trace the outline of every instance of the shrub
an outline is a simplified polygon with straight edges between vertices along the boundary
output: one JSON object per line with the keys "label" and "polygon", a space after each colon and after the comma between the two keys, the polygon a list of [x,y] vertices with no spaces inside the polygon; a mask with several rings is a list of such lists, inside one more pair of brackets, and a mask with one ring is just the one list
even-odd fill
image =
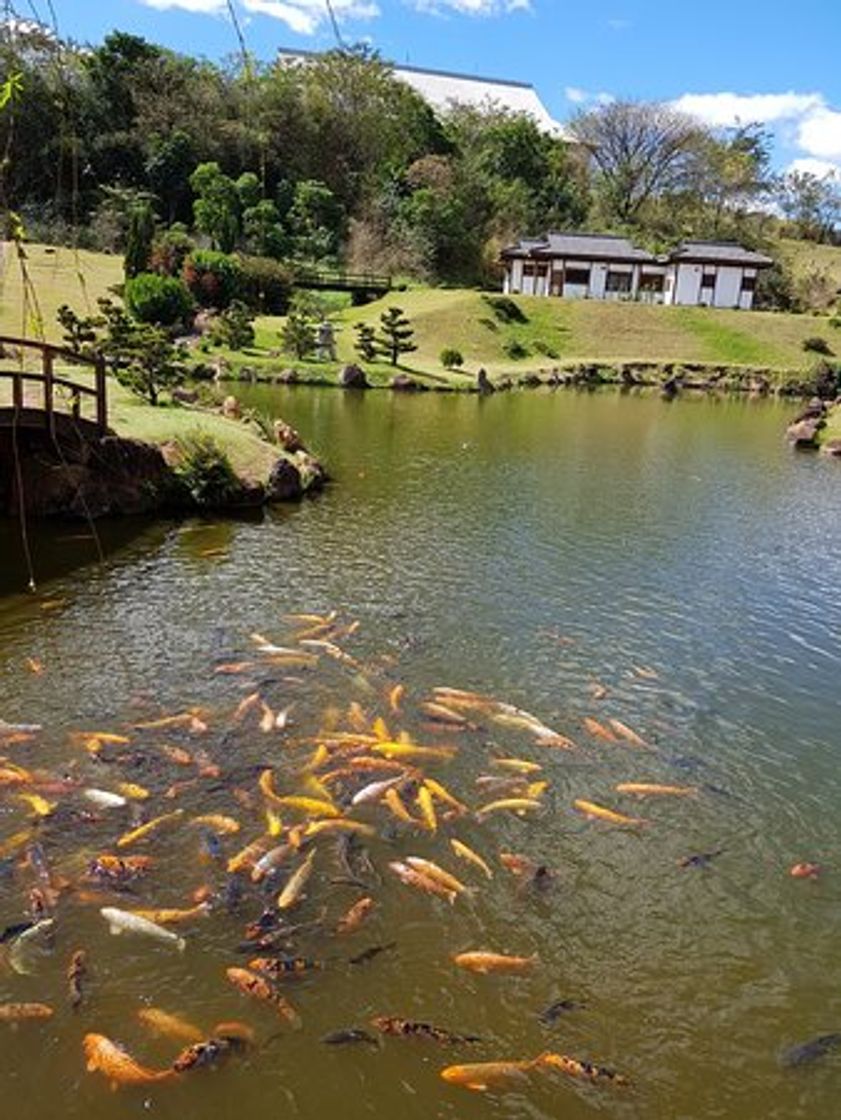
{"label": "shrub", "polygon": [[241,268],[240,296],[252,310],[260,314],[284,315],[288,311],[293,282],[293,274],[289,268],[271,257],[240,255],[237,258]]}
{"label": "shrub", "polygon": [[242,350],[253,345],[255,340],[255,333],[253,325],[254,314],[242,301],[234,300],[213,322],[210,329],[210,338],[215,345],[223,346],[235,351]]}
{"label": "shrub", "polygon": [[181,275],[187,258],[195,249],[195,244],[188,234],[185,229],[174,226],[161,233],[155,240],[152,246],[150,266],[151,270],[162,274],[176,277]]}
{"label": "shrub", "polygon": [[551,359],[556,360],[559,358],[559,352],[543,340],[537,340],[533,345],[535,352],[543,355]]}
{"label": "shrub", "polygon": [[841,390],[841,367],[827,361],[818,361],[812,371],[811,385],[813,394],[825,400],[833,400]]}
{"label": "shrub", "polygon": [[802,346],[802,350],[828,356],[832,356],[833,352],[826,339],[819,336],[814,336],[803,339]]}
{"label": "shrub", "polygon": [[491,309],[498,320],[504,323],[519,323],[523,324],[528,322],[528,318],[520,307],[510,298],[506,296],[494,296],[486,295],[481,297]]}
{"label": "shrub", "polygon": [[461,352],[454,348],[444,348],[440,353],[439,359],[443,367],[447,369],[455,369],[464,365],[464,358]]}
{"label": "shrub", "polygon": [[527,347],[517,340],[509,340],[503,346],[503,350],[506,356],[513,360],[521,360],[528,357],[530,353]]}
{"label": "shrub", "polygon": [[315,332],[312,322],[304,315],[298,312],[292,312],[288,317],[280,333],[282,347],[288,352],[293,353],[300,360],[306,358],[315,348],[316,343]]}
{"label": "shrub", "polygon": [[227,254],[211,250],[196,250],[185,261],[182,275],[184,281],[197,302],[203,307],[226,308],[233,300],[241,295],[243,283],[243,269],[239,259]]}
{"label": "shrub", "polygon": [[177,477],[198,507],[211,508],[226,504],[240,488],[239,481],[226,454],[211,435],[197,430],[178,439],[180,458],[174,469]]}
{"label": "shrub", "polygon": [[492,331],[493,332],[498,332],[499,327],[496,321],[488,317],[483,317],[478,320],[479,324]]}
{"label": "shrub", "polygon": [[130,314],[140,322],[168,326],[184,320],[193,308],[193,300],[187,287],[182,281],[175,278],[154,273],[141,273],[126,282],[124,292],[125,303]]}

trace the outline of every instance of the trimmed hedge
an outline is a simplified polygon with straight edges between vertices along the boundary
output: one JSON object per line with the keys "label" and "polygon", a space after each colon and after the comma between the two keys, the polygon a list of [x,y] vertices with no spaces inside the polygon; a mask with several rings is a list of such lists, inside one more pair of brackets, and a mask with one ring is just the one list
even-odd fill
{"label": "trimmed hedge", "polygon": [[133,317],[140,322],[164,326],[171,326],[185,319],[190,313],[193,307],[193,299],[186,285],[178,279],[153,273],[141,273],[126,281],[124,291],[126,308]]}

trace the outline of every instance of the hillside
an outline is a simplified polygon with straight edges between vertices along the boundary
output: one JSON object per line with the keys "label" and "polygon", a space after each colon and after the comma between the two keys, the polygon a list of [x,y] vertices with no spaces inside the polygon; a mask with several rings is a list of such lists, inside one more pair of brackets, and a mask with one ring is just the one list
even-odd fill
{"label": "hillside", "polygon": [[[361,308],[346,308],[337,315],[339,360],[355,360],[353,324],[361,321],[376,324],[385,306],[403,307],[415,327],[418,350],[407,357],[405,367],[434,377],[449,377],[440,365],[440,350],[451,346],[461,351],[465,360],[464,373],[473,378],[480,365],[496,376],[585,361],[634,361],[730,364],[798,370],[810,368],[816,357],[802,349],[803,339],[820,335],[841,355],[841,332],[830,327],[825,317],[766,312],[745,312],[588,301],[578,302],[517,297],[513,300],[524,316],[524,322],[502,322],[486,298],[473,290],[418,288],[396,293]],[[96,308],[96,300],[122,279],[121,260],[115,256],[28,244],[26,265],[35,290],[46,337],[58,341],[61,335],[54,314],[64,301],[81,312]],[[38,333],[31,311],[25,320],[22,277],[17,261],[7,251],[0,290],[0,334]],[[226,355],[235,364],[264,365],[299,364],[276,356],[283,319],[267,317],[257,321],[257,348],[244,354]],[[795,243],[804,268],[811,252],[829,268],[837,268],[841,285],[841,249]],[[510,356],[511,344],[519,344],[528,354],[518,360]],[[393,370],[381,364],[375,370],[376,380],[385,380]],[[326,367],[305,363],[314,372]]]}

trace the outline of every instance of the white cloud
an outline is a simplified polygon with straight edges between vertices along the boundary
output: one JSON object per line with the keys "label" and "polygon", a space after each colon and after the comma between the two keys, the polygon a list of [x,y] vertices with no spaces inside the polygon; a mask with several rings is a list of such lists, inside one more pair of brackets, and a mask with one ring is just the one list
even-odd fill
{"label": "white cloud", "polygon": [[565,87],[564,93],[567,100],[573,104],[578,105],[584,105],[590,103],[594,103],[600,105],[605,105],[610,104],[615,100],[614,96],[606,92],[600,92],[594,93],[575,87]]}
{"label": "white cloud", "polygon": [[826,160],[841,160],[841,113],[823,105],[814,112],[808,115],[801,121],[798,132],[798,144],[811,156]]}
{"label": "white cloud", "polygon": [[796,120],[823,108],[825,104],[823,96],[816,93],[802,94],[791,92],[775,94],[739,94],[728,92],[701,94],[685,94],[673,103],[675,108],[694,116],[710,125],[720,127],[743,123],[760,122],[768,124],[788,120]]}
{"label": "white cloud", "polygon": [[[296,33],[309,35],[314,34],[329,18],[326,3],[322,0],[238,0],[238,5],[250,14],[260,14],[280,20]],[[226,0],[139,0],[143,4],[161,10],[176,8],[190,12],[212,15],[222,15],[227,9]],[[378,16],[379,10],[374,0],[332,0],[333,8],[338,19],[369,19]]]}
{"label": "white cloud", "polygon": [[494,16],[519,11],[532,11],[532,5],[531,0],[409,0],[418,11],[436,14],[443,14],[447,12],[477,16]]}
{"label": "white cloud", "polygon": [[785,170],[790,173],[796,172],[814,175],[820,179],[831,177],[836,179],[841,178],[841,166],[828,161],[808,157],[804,157],[792,161]]}

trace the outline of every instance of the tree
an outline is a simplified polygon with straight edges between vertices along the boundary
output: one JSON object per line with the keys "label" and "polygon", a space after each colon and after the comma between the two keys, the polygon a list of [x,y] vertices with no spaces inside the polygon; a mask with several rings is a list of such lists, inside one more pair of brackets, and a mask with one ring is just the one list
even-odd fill
{"label": "tree", "polygon": [[798,237],[819,242],[832,240],[841,221],[841,181],[834,172],[821,177],[809,172],[793,171],[781,177],[777,184],[776,196],[783,214],[791,222]]}
{"label": "tree", "polygon": [[588,149],[596,169],[596,184],[606,216],[621,223],[633,222],[646,202],[662,194],[679,190],[685,185],[694,147],[704,130],[694,119],[661,103],[617,101],[577,115],[569,125],[575,138]]}
{"label": "tree", "polygon": [[154,214],[151,205],[147,200],[135,204],[130,213],[124,260],[124,273],[127,281],[149,270],[155,229]]}
{"label": "tree", "polygon": [[210,238],[212,249],[217,249],[224,253],[229,253],[235,248],[239,234],[239,194],[235,182],[222,172],[218,163],[212,161],[198,166],[190,177],[190,185],[196,197],[193,208],[196,228]]}
{"label": "tree", "polygon": [[254,313],[241,300],[234,300],[214,321],[211,328],[211,340],[215,345],[223,346],[235,351],[240,351],[253,345],[255,340],[255,333],[253,325]]}
{"label": "tree", "polygon": [[104,355],[119,382],[153,406],[157,405],[162,391],[182,384],[185,378],[184,351],[173,344],[166,330],[160,327],[136,322],[124,310],[108,299],[99,299],[105,333],[95,344],[97,350]]}
{"label": "tree", "polygon": [[354,330],[357,336],[354,348],[364,362],[372,362],[376,360],[378,353],[375,328],[369,324],[361,322],[354,325]]}
{"label": "tree", "polygon": [[337,252],[343,217],[342,209],[332,191],[322,182],[315,180],[305,180],[296,184],[293,202],[287,217],[287,223],[292,237],[296,255],[305,260],[319,261],[332,256]]}
{"label": "tree", "polygon": [[392,365],[397,366],[400,355],[414,351],[418,348],[413,342],[414,330],[411,326],[410,321],[399,307],[390,307],[380,315],[380,334],[377,338],[377,342],[382,352],[388,356]]}
{"label": "tree", "polygon": [[312,323],[307,316],[299,312],[292,311],[288,316],[285,324],[280,333],[282,344],[285,350],[294,354],[300,360],[306,358],[313,350],[315,346],[315,335]]}

